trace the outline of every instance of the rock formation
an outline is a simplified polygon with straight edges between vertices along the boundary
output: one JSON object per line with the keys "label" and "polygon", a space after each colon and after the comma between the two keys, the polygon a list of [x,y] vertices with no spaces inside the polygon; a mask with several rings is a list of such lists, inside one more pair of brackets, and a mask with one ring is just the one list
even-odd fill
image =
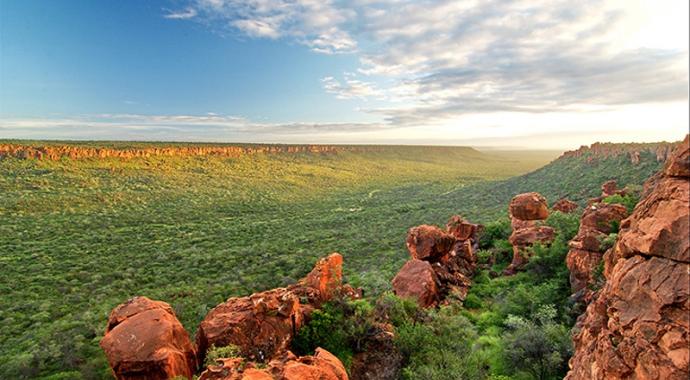
{"label": "rock formation", "polygon": [[315,380],[348,380],[348,375],[342,363],[332,354],[321,348],[317,348],[313,356],[297,357],[289,351],[270,361],[264,368],[260,368],[256,363],[248,362],[241,358],[233,358],[219,359],[217,365],[211,365],[200,375],[199,380]]}
{"label": "rock formation", "polygon": [[[311,312],[337,295],[353,298],[361,298],[361,290],[342,284],[342,256],[336,252],[317,262],[313,270],[297,283],[286,288],[278,288],[242,297],[233,297],[211,310],[206,316],[198,328],[195,347],[168,304],[143,297],[137,297],[115,308],[110,315],[105,336],[101,342],[114,374],[119,379],[167,379],[179,376],[190,378],[196,372],[197,364],[203,362],[208,348],[234,345],[239,348],[242,359],[232,358],[225,359],[218,370],[209,369],[202,378],[215,379],[300,379],[304,378],[325,379],[348,379],[341,362],[322,349],[314,356],[297,358],[288,351],[290,342]],[[251,368],[245,361],[263,363],[269,362],[270,372]],[[228,371],[234,364],[241,363],[242,371]]]}
{"label": "rock formation", "polygon": [[554,228],[542,225],[542,221],[549,217],[549,213],[547,203],[545,198],[541,195],[534,192],[516,195],[511,201],[509,207],[509,212],[513,231],[508,241],[513,245],[513,258],[511,264],[503,271],[504,275],[513,275],[527,263],[531,254],[531,248],[535,243],[548,244],[553,241],[555,234]]}
{"label": "rock formation", "polygon": [[422,307],[430,307],[442,302],[451,294],[463,301],[471,283],[470,278],[474,273],[477,263],[475,251],[478,243],[478,236],[481,226],[467,222],[459,216],[453,216],[448,223],[446,232],[435,226],[425,225],[414,227],[409,230],[406,242],[411,258],[401,269],[392,281],[395,294],[402,297],[415,298]]}
{"label": "rock formation", "polygon": [[617,231],[621,221],[628,216],[626,207],[619,204],[611,204],[597,203],[587,207],[582,215],[578,233],[569,243],[570,249],[566,258],[566,264],[570,271],[570,282],[572,290],[575,295],[575,300],[588,302],[592,292],[587,288],[594,280],[593,275],[596,268],[601,262],[604,253],[607,248],[602,243],[610,233]]}
{"label": "rock formation", "polygon": [[603,143],[595,143],[590,146],[583,146],[578,149],[573,151],[566,152],[560,157],[586,157],[588,162],[592,163],[601,158],[605,158],[619,156],[623,155],[628,157],[631,162],[635,165],[639,163],[643,154],[653,154],[658,162],[663,162],[667,160],[677,143],[660,142],[662,143],[635,143],[625,144]]}
{"label": "rock formation", "polygon": [[197,369],[196,352],[187,333],[177,319],[173,310],[167,303],[151,300],[145,297],[136,297],[114,308],[110,315],[105,335],[100,344],[107,357],[115,378],[125,380],[169,379],[180,375],[190,379]]}
{"label": "rock formation", "polygon": [[552,206],[552,210],[557,211],[564,213],[570,213],[574,211],[579,207],[578,204],[567,199],[564,198],[559,200]]}
{"label": "rock formation", "polygon": [[689,234],[690,170],[688,159],[690,142],[687,137],[672,155],[661,176],[655,178],[655,186],[639,203],[630,217],[623,221],[615,246],[604,255],[606,283],[577,322],[574,337],[575,353],[570,362],[571,369],[566,378],[571,380],[588,379],[657,379],[672,380],[688,378],[690,357],[690,242]]}
{"label": "rock formation", "polygon": [[253,361],[264,362],[287,350],[292,339],[312,310],[330,299],[342,290],[342,256],[336,252],[326,258],[319,260],[311,272],[296,284],[285,288],[278,288],[244,297],[234,297],[217,306],[209,312],[201,323],[196,335],[196,341],[201,361],[206,351],[211,346],[223,347],[231,344],[238,346],[243,356]]}

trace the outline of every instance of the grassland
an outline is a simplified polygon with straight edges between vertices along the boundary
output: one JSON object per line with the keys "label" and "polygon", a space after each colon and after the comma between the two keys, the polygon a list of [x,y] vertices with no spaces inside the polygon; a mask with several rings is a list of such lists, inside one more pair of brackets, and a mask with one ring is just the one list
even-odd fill
{"label": "grassland", "polygon": [[207,156],[122,159],[42,160],[0,159],[0,306],[0,378],[109,378],[108,368],[98,346],[108,312],[125,299],[140,294],[170,302],[191,334],[208,310],[228,297],[292,283],[306,273],[317,258],[336,250],[344,255],[346,280],[373,295],[389,288],[389,281],[408,257],[403,243],[408,227],[423,223],[442,224],[456,212],[481,223],[505,217],[507,201],[521,191],[541,191],[551,201],[565,194],[578,201],[598,194],[598,187],[605,179],[616,178],[623,184],[639,184],[661,165],[648,153],[634,168],[624,155],[590,163],[582,157],[559,160],[528,175],[517,176],[536,169],[553,159],[557,152],[479,152],[470,148],[391,147],[373,152],[340,152],[336,154],[261,154],[234,158]]}

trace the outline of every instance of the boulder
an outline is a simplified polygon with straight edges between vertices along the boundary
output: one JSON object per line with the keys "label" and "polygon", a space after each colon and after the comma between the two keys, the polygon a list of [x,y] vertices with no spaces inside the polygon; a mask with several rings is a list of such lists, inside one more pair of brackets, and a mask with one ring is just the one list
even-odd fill
{"label": "boulder", "polygon": [[602,192],[602,197],[607,197],[613,195],[615,195],[617,191],[617,181],[615,180],[610,180],[602,184],[601,188]]}
{"label": "boulder", "polygon": [[454,237],[437,227],[428,225],[421,225],[410,229],[407,236],[406,243],[409,252],[413,259],[424,260],[433,262],[439,260],[449,253],[455,241]]}
{"label": "boulder", "polygon": [[[575,352],[569,363],[571,369],[565,379],[652,379],[675,380],[686,379],[690,370],[690,259],[687,253],[690,237],[688,226],[690,189],[688,176],[675,176],[680,171],[671,171],[672,176],[666,170],[665,175],[655,180],[655,186],[636,207],[632,215],[622,223],[616,244],[604,256],[606,283],[578,319],[573,337]],[[687,143],[672,154],[670,160],[684,158],[682,150],[688,151]],[[683,166],[679,163],[669,162],[665,168]]]}
{"label": "boulder", "polygon": [[415,298],[421,307],[428,307],[436,304],[439,299],[439,290],[438,279],[435,272],[430,263],[422,260],[413,259],[406,262],[394,278],[392,282],[394,292],[398,297]]}
{"label": "boulder", "polygon": [[583,213],[580,224],[580,229],[592,229],[607,234],[611,233],[620,226],[620,222],[628,216],[628,212],[625,206],[618,204],[611,204],[599,203],[588,206]]}
{"label": "boulder", "polygon": [[459,215],[454,215],[456,216],[452,216],[446,225],[446,229],[448,233],[458,240],[464,241],[470,239],[477,240],[477,234],[480,229],[480,225],[471,223],[467,221]]}
{"label": "boulder", "polygon": [[537,243],[547,244],[553,241],[555,235],[555,231],[552,227],[544,226],[539,226],[537,227],[532,227],[515,230],[509,238],[509,241],[513,246],[522,248],[531,246]]}
{"label": "boulder", "polygon": [[209,366],[200,376],[198,380],[348,380],[348,375],[341,361],[329,352],[321,348],[317,348],[313,356],[297,357],[288,351],[261,368],[254,362],[248,362],[241,358],[235,358],[219,359],[217,364]]}
{"label": "boulder", "polygon": [[196,353],[188,334],[178,320],[169,304],[144,297],[136,297],[116,307],[110,314],[105,335],[99,344],[105,353],[115,378],[124,380],[149,379],[167,379],[179,376],[191,379],[197,368]]}
{"label": "boulder", "polygon": [[297,295],[285,288],[278,288],[244,297],[234,297],[217,306],[209,312],[199,326],[196,339],[200,360],[203,361],[206,352],[211,346],[222,347],[235,344],[241,351],[242,356],[254,361],[265,362],[269,360],[279,353],[286,351],[292,339],[302,324],[303,315],[300,308],[300,301]]}
{"label": "boulder", "polygon": [[559,211],[563,213],[570,213],[574,211],[579,207],[578,204],[567,199],[564,198],[559,200],[552,206],[552,210],[557,211]]}
{"label": "boulder", "polygon": [[516,195],[511,201],[509,207],[509,211],[512,218],[523,220],[543,220],[547,218],[549,214],[547,203],[545,198],[538,193],[533,192]]}

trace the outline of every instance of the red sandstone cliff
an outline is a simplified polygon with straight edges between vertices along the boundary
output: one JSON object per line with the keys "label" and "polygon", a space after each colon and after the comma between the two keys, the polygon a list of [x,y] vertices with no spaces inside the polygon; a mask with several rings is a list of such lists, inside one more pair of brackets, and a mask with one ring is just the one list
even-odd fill
{"label": "red sandstone cliff", "polygon": [[682,144],[673,152],[662,174],[653,178],[649,189],[630,217],[624,220],[615,246],[604,255],[606,283],[578,320],[573,338],[576,352],[569,363],[571,369],[566,378],[570,380],[597,379],[643,379],[686,380],[690,369],[690,252],[689,224],[690,190],[690,142],[687,136]]}

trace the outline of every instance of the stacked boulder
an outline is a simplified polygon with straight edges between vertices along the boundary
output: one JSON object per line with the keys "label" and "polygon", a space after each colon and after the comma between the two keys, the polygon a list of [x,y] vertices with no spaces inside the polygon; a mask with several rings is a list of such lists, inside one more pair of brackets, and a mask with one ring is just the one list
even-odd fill
{"label": "stacked boulder", "polygon": [[535,244],[549,244],[554,240],[555,232],[553,228],[543,225],[543,221],[548,218],[549,212],[546,199],[540,194],[533,192],[516,195],[511,201],[509,207],[509,213],[511,220],[512,233],[509,240],[513,247],[513,258],[511,264],[503,271],[504,275],[512,275],[522,268],[526,265],[531,255],[531,247]]}
{"label": "stacked boulder", "polygon": [[592,294],[589,285],[593,284],[595,270],[600,264],[604,253],[608,247],[603,244],[608,235],[617,231],[621,221],[629,215],[625,206],[618,204],[595,203],[588,206],[582,215],[578,233],[569,243],[570,249],[566,258],[566,264],[570,271],[570,282],[575,301],[588,302]]}
{"label": "stacked boulder", "polygon": [[105,335],[100,344],[106,355],[115,377],[122,380],[155,379],[165,380],[179,376],[191,378],[197,368],[197,361],[195,347],[169,304],[158,301],[153,301],[146,297],[135,297],[114,309],[110,314]]}
{"label": "stacked boulder", "polygon": [[566,379],[643,379],[686,380],[690,371],[690,142],[687,136],[670,158],[662,174],[654,178],[655,184],[635,208],[631,216],[623,221],[615,246],[604,255],[604,274],[606,283],[578,319],[573,337],[575,352],[569,363],[570,369]]}
{"label": "stacked boulder", "polygon": [[[168,304],[143,297],[137,297],[115,308],[111,314],[106,332],[101,344],[116,378],[125,380],[152,379],[167,379],[179,376],[191,379],[198,367],[197,363],[204,362],[206,351],[211,347],[237,346],[243,358],[227,358],[217,371],[209,369],[205,379],[252,379],[275,378],[288,380],[306,378],[342,380],[348,378],[341,363],[327,351],[321,349],[315,356],[297,358],[288,351],[291,341],[313,310],[338,295],[354,298],[361,298],[361,291],[342,284],[342,255],[334,253],[318,261],[315,267],[304,279],[286,288],[278,288],[242,297],[233,297],[211,310],[200,324],[194,345]],[[270,367],[271,371],[252,371],[252,366],[246,363],[274,363]],[[228,370],[234,362],[242,363],[242,371]]]}
{"label": "stacked boulder", "polygon": [[393,289],[397,296],[415,298],[422,307],[429,307],[437,305],[451,295],[463,301],[471,283],[470,279],[477,266],[476,251],[481,226],[467,222],[461,216],[454,216],[449,220],[445,231],[436,226],[424,225],[411,228],[408,232],[406,243],[411,259],[407,261],[392,281]]}

